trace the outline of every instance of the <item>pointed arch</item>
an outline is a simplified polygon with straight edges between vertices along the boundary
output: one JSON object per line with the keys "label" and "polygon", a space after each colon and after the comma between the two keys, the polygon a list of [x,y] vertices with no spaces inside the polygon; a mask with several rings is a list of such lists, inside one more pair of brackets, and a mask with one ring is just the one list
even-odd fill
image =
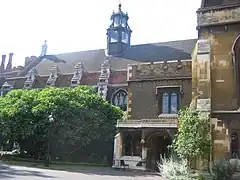
{"label": "pointed arch", "polygon": [[128,110],[127,109],[128,98],[128,94],[126,90],[121,88],[119,88],[119,89],[115,91],[112,95],[111,100],[111,104],[119,107],[124,111]]}
{"label": "pointed arch", "polygon": [[237,97],[238,102],[237,103],[239,107],[240,105],[240,35],[238,35],[233,44],[232,49],[232,61],[234,69],[234,75],[236,83],[236,87]]}
{"label": "pointed arch", "polygon": [[239,142],[239,140],[237,132],[233,132],[231,135],[231,151],[232,157],[234,157],[238,156],[239,146],[238,140]]}

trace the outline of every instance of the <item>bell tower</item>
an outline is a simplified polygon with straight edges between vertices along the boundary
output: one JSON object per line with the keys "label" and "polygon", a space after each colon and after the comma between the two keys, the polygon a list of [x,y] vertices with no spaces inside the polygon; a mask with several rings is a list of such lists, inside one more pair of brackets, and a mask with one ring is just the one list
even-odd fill
{"label": "bell tower", "polygon": [[[240,72],[239,68],[240,60],[239,52],[240,43],[239,39],[240,33],[240,0],[202,0],[201,7],[197,12],[197,17],[198,23],[197,28],[198,30],[199,40],[207,40],[210,44],[211,50],[209,56],[210,57],[209,61],[210,65],[209,68],[211,76],[211,81],[208,87],[211,88],[211,104],[212,110],[224,111],[231,110],[235,110],[239,109],[240,105],[240,85],[239,76]],[[201,70],[204,72],[205,69]]]}
{"label": "bell tower", "polygon": [[128,14],[123,12],[122,10],[122,6],[123,5],[119,4],[117,13],[113,12],[113,13],[111,16],[111,23],[108,29],[107,30],[107,49],[108,55],[120,55],[123,51],[129,47],[130,47],[130,43],[132,30],[130,28],[128,24],[128,18],[129,20]]}
{"label": "bell tower", "polygon": [[193,71],[192,70],[193,98],[195,95],[197,107],[201,112],[206,111],[209,113],[211,127],[212,149],[210,159],[214,160],[221,158],[231,158],[235,157],[236,152],[240,152],[240,145],[236,144],[236,136],[240,136],[240,65],[240,0],[202,0],[201,6],[197,13],[197,19],[198,41],[195,52],[195,57],[192,63]]}

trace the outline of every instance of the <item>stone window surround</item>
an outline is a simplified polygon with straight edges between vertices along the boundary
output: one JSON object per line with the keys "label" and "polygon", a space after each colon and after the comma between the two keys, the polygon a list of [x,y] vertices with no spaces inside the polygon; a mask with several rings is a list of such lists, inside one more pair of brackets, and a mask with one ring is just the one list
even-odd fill
{"label": "stone window surround", "polygon": [[[113,104],[114,99],[113,99],[116,94],[122,91],[124,91],[125,92],[127,97],[127,103],[128,102],[128,94],[126,90],[122,88],[117,89],[114,93],[113,93],[111,97],[111,101],[110,101],[113,106],[114,102]],[[128,103],[126,105],[127,108],[128,104]],[[127,112],[127,109],[126,110]]]}
{"label": "stone window surround", "polygon": [[162,98],[164,93],[168,93],[168,94],[171,99],[171,94],[174,93],[176,93],[177,97],[177,110],[179,110],[180,103],[181,97],[180,97],[183,93],[182,88],[183,87],[179,85],[173,86],[169,85],[171,86],[157,86],[156,89],[156,94],[158,106],[158,117],[172,116],[176,116],[178,114],[171,114],[170,112],[167,114],[163,114],[162,111]]}

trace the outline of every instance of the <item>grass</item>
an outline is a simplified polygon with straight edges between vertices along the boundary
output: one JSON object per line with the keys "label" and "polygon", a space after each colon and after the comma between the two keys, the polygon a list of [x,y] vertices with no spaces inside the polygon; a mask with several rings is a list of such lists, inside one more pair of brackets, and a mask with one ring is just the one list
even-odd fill
{"label": "grass", "polygon": [[88,165],[72,164],[66,164],[62,163],[61,165],[60,161],[58,164],[50,164],[50,166],[49,167],[45,167],[43,163],[38,162],[20,161],[14,161],[10,160],[12,161],[0,161],[4,164],[18,166],[31,167],[45,169],[57,170],[64,171],[75,172],[79,172],[83,170],[100,170],[109,169],[109,167],[99,166]]}

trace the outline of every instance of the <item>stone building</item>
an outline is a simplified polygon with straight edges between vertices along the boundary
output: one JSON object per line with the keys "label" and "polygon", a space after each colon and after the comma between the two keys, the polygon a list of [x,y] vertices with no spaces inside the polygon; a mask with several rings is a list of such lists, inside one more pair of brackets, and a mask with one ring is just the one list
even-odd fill
{"label": "stone building", "polygon": [[157,160],[159,160],[159,155],[168,155],[167,145],[171,144],[172,138],[177,130],[177,124],[178,116],[176,112],[180,109],[191,104],[199,112],[203,112],[208,114],[211,127],[212,143],[213,144],[210,156],[211,161],[221,158],[234,158],[239,157],[240,129],[240,124],[237,119],[240,118],[240,84],[239,80],[240,40],[240,0],[202,0],[201,6],[197,12],[197,22],[198,38],[196,42],[196,46],[192,46],[192,56],[183,60],[176,57],[175,61],[169,60],[128,65],[128,119],[124,121],[119,121],[117,125],[119,132],[115,138],[115,158],[114,165],[118,167],[123,166],[127,164],[138,169],[154,169]]}
{"label": "stone building", "polygon": [[2,60],[0,76],[1,94],[3,95],[12,89],[21,89],[53,87],[74,87],[80,84],[85,85],[93,86],[102,97],[115,105],[120,106],[123,110],[127,111],[128,97],[127,69],[129,64],[132,64],[144,62],[151,62],[173,60],[177,59],[182,60],[187,59],[191,59],[191,53],[196,42],[194,39],[178,41],[158,43],[149,44],[131,45],[131,35],[132,31],[128,23],[128,14],[123,12],[121,4],[120,4],[117,11],[112,14],[110,18],[111,22],[107,30],[107,48],[94,50],[52,55],[47,54],[47,41],[44,42],[40,56],[32,56],[26,58],[24,67],[12,68],[12,61],[13,53],[10,54],[8,63],[5,69],[5,63],[6,55],[2,55]]}
{"label": "stone building", "polygon": [[198,110],[209,114],[212,130],[213,150],[211,154],[211,160],[221,157],[234,157],[239,151],[239,145],[240,125],[238,121],[240,117],[240,89],[239,74],[240,44],[239,40],[240,20],[240,0],[202,0],[201,6],[197,12],[197,21],[198,39],[192,39],[159,43],[134,45],[130,44],[132,31],[128,23],[128,14],[124,13],[120,4],[117,12],[112,14],[110,26],[107,30],[107,49],[101,49],[63,54],[47,55],[47,42],[43,45],[40,57],[33,56],[26,58],[24,67],[19,67],[11,70],[11,66],[5,69],[5,60],[6,56],[2,56],[0,84],[2,96],[12,89],[23,89],[53,87],[74,87],[80,84],[93,86],[102,97],[114,105],[119,106],[126,111],[128,116],[126,120],[117,122],[118,133],[115,137],[113,166],[118,168],[124,165],[140,169],[154,169],[156,161],[158,161],[161,155],[169,155],[167,145],[171,145],[173,135],[177,132],[178,110],[187,107],[191,104]]}

